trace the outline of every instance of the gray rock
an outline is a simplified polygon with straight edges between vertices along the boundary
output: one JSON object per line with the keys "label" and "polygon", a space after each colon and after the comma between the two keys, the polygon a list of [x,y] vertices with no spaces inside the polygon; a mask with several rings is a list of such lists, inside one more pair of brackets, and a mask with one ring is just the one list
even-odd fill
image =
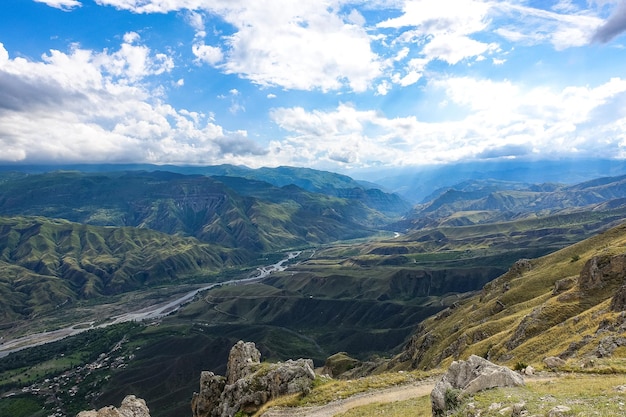
{"label": "gray rock", "polygon": [[578,281],[579,287],[585,292],[614,285],[622,285],[626,275],[626,255],[606,256],[597,256],[592,258],[586,262],[579,276]]}
{"label": "gray rock", "polygon": [[496,365],[489,361],[473,354],[467,361],[454,361],[450,366],[448,370],[438,382],[431,393],[431,401],[433,416],[439,416],[444,415],[447,411],[454,408],[460,400],[460,397],[473,394],[480,391],[492,388],[501,387],[508,387],[524,385],[523,377],[508,368]]}
{"label": "gray rock", "polygon": [[548,368],[552,370],[555,370],[560,368],[564,366],[566,363],[563,359],[556,357],[545,357],[543,361],[544,365]]}
{"label": "gray rock", "polygon": [[136,397],[133,395],[129,395],[124,398],[119,409],[112,406],[104,407],[98,410],[84,411],[80,412],[76,417],[150,417],[149,410],[144,400]]}
{"label": "gray rock", "polygon": [[312,360],[308,359],[289,360],[283,363],[270,364],[260,362],[260,353],[252,342],[245,343],[240,341],[231,350],[227,367],[227,373],[226,377],[217,376],[210,372],[202,372],[200,383],[200,393],[194,393],[191,406],[193,417],[231,417],[240,411],[248,414],[252,414],[268,401],[282,395],[309,392],[315,377]]}
{"label": "gray rock", "polygon": [[559,417],[569,415],[571,408],[563,405],[560,405],[553,408],[548,412],[547,416],[550,417]]}
{"label": "gray rock", "polygon": [[574,287],[577,281],[575,278],[570,277],[568,278],[560,279],[555,282],[553,291],[553,295],[556,295],[560,293],[568,290]]}
{"label": "gray rock", "polygon": [[526,411],[526,405],[523,401],[519,403],[513,404],[511,412],[511,416],[514,417],[519,417],[524,415]]}
{"label": "gray rock", "polygon": [[212,372],[208,371],[202,371],[200,379],[200,393],[194,393],[192,399],[191,405],[192,409],[192,415],[198,417],[210,417],[218,415],[212,411],[216,410],[216,405],[219,404],[221,395],[224,389],[226,378],[222,376],[216,375]]}
{"label": "gray rock", "polygon": [[240,340],[231,349],[228,360],[226,374],[226,384],[232,384],[249,374],[251,369],[250,365],[259,364],[260,362],[261,355],[253,342],[244,342]]}
{"label": "gray rock", "polygon": [[622,311],[626,310],[626,285],[622,285],[616,292],[612,299],[611,298],[610,309],[612,311]]}

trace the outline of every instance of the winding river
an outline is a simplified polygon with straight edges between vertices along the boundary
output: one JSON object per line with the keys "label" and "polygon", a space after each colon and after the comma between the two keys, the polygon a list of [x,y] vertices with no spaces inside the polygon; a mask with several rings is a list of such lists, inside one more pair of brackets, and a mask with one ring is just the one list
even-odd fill
{"label": "winding river", "polygon": [[234,284],[246,284],[258,281],[275,272],[287,270],[287,263],[300,255],[302,251],[289,252],[285,258],[274,264],[257,268],[258,274],[248,278],[231,280],[207,285],[189,292],[170,301],[112,317],[109,321],[97,325],[93,322],[82,322],[57,330],[32,334],[11,340],[2,340],[0,347],[0,358],[4,357],[13,352],[23,349],[59,340],[69,336],[75,335],[90,329],[106,327],[114,324],[132,321],[141,321],[158,319],[176,311],[184,305],[192,301],[198,293],[220,286]]}

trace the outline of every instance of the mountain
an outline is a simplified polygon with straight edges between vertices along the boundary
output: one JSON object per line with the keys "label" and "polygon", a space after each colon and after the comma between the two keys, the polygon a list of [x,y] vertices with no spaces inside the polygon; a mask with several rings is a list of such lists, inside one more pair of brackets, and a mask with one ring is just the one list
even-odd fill
{"label": "mountain", "polygon": [[564,184],[574,184],[600,177],[612,177],[626,174],[626,165],[623,161],[607,159],[564,159],[549,161],[516,160],[482,161],[464,163],[415,167],[396,167],[376,170],[375,168],[350,172],[351,176],[368,180],[380,185],[386,190],[399,194],[403,198],[413,203],[421,203],[437,189],[447,188],[464,181],[479,180],[493,180],[507,182],[518,182],[532,184],[537,184],[558,182]]}
{"label": "mountain", "polygon": [[607,358],[623,346],[623,334],[626,324],[624,313],[626,309],[626,255],[623,248],[626,244],[626,225],[620,225],[605,232],[541,258],[521,260],[514,264],[507,273],[485,285],[479,294],[461,301],[423,322],[400,354],[387,365],[387,369],[428,369],[448,365],[452,360],[474,354],[512,366],[517,363],[540,364],[544,357],[553,356],[573,360],[573,368],[589,366],[591,358],[595,358],[599,373],[602,362],[601,358]]}
{"label": "mountain", "polygon": [[364,181],[357,181],[348,176],[336,173],[306,168],[292,167],[262,168],[254,169],[243,166],[230,165],[200,166],[155,165],[145,164],[75,164],[73,165],[8,165],[0,166],[0,182],[5,174],[21,173],[38,174],[59,171],[74,171],[88,173],[99,173],[144,171],[148,172],[163,171],[187,175],[194,175],[242,178],[265,182],[280,188],[289,185],[293,185],[310,192],[359,201],[365,205],[389,216],[403,215],[412,205],[398,195],[387,192],[379,185]]}
{"label": "mountain", "polygon": [[430,201],[416,206],[403,220],[395,225],[397,230],[452,225],[458,226],[519,219],[557,214],[566,214],[581,210],[586,211],[603,210],[609,202],[612,207],[622,206],[626,204],[626,176],[600,178],[574,185],[544,184],[529,184],[495,181],[466,181],[433,194]]}
{"label": "mountain", "polygon": [[249,251],[253,257],[256,253],[367,236],[389,221],[389,217],[357,200],[308,192],[294,185],[279,187],[263,182],[235,177],[222,177],[214,178],[201,175],[188,175],[159,171],[150,172],[129,171],[105,173],[55,172],[31,175],[15,175],[0,182],[0,216],[27,215],[60,218],[84,224],[149,228],[161,232],[194,237],[202,241]]}
{"label": "mountain", "polygon": [[68,307],[78,301],[119,294],[125,292],[167,283],[181,283],[198,276],[213,274],[229,266],[240,265],[245,256],[235,250],[201,242],[195,239],[169,235],[146,229],[123,227],[111,227],[91,226],[40,217],[0,217],[0,326],[19,319],[31,318],[44,313],[54,311],[62,306]]}

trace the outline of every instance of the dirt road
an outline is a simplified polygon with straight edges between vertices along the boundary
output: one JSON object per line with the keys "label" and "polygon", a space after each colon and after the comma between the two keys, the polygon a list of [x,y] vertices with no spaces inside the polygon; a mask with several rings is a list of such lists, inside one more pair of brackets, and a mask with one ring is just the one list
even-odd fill
{"label": "dirt road", "polygon": [[429,395],[434,387],[434,382],[429,380],[372,392],[360,394],[345,399],[334,401],[324,405],[312,407],[288,408],[280,408],[270,409],[261,415],[261,417],[332,417],[356,407],[374,403],[386,403],[406,400],[417,397]]}

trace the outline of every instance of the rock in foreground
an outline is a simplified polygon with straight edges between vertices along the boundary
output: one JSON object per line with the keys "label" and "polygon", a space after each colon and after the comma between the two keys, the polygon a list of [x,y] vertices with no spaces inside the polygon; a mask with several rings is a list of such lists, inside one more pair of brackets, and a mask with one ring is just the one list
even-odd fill
{"label": "rock in foreground", "polygon": [[260,362],[260,353],[256,348],[254,343],[239,341],[230,351],[227,367],[227,375],[223,377],[206,371],[201,373],[200,388],[200,393],[194,393],[191,406],[194,417],[231,417],[240,411],[247,413],[253,413],[259,409],[261,405],[281,395],[300,393],[309,391],[315,378],[312,360],[308,359],[289,360],[283,363],[270,364]]}
{"label": "rock in foreground", "polygon": [[129,395],[124,398],[119,409],[112,406],[104,407],[98,410],[84,411],[80,412],[76,417],[150,417],[149,410],[144,400],[136,397],[133,395]]}
{"label": "rock in foreground", "polygon": [[496,365],[491,362],[473,354],[467,361],[454,361],[450,366],[448,370],[436,385],[431,393],[431,403],[433,416],[443,416],[449,410],[454,408],[459,403],[459,397],[466,395],[470,395],[483,390],[499,387],[508,387],[524,385],[523,377],[508,368]]}

